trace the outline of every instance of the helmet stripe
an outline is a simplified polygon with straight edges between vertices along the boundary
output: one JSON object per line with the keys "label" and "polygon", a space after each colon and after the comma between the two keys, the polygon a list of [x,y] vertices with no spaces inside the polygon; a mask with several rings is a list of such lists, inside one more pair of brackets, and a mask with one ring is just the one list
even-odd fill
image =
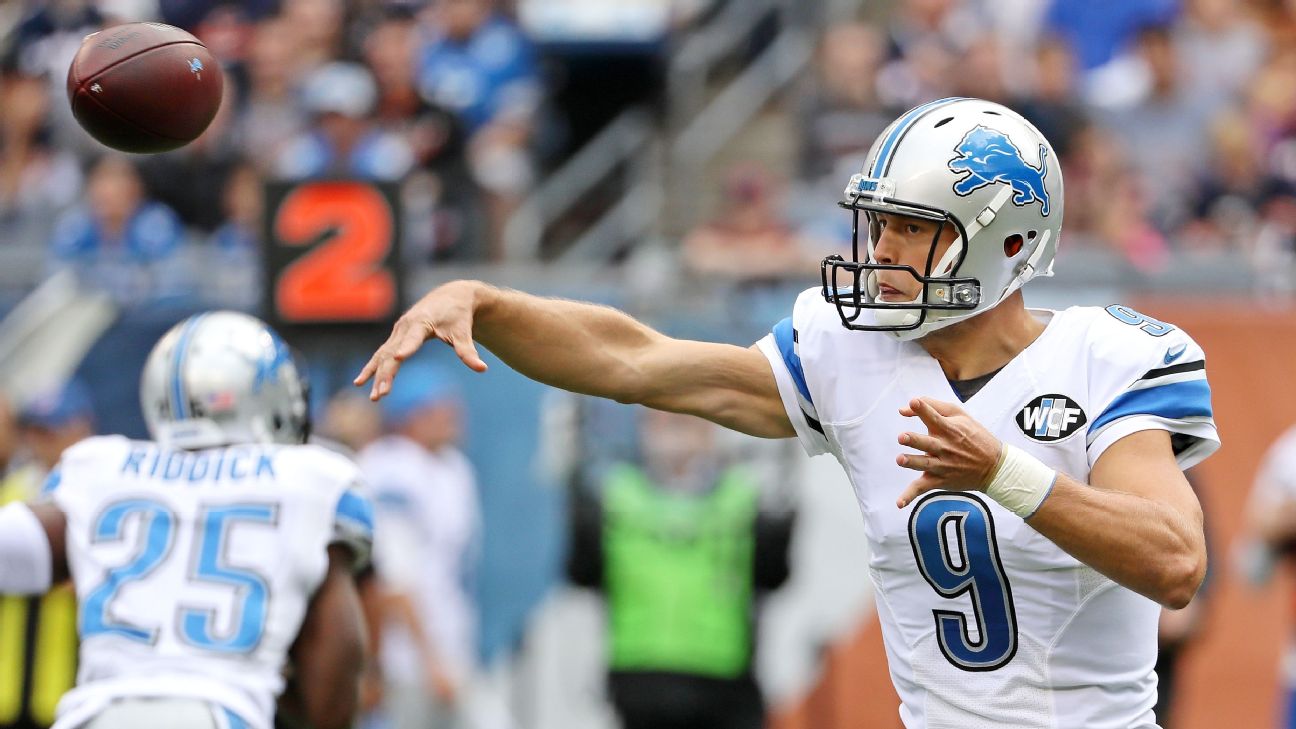
{"label": "helmet stripe", "polygon": [[190,416],[187,400],[184,392],[182,374],[184,361],[190,341],[200,321],[207,315],[200,314],[189,319],[184,326],[172,355],[171,390],[171,397],[172,415],[174,420],[181,420],[186,419]]}
{"label": "helmet stripe", "polygon": [[879,177],[884,175],[888,167],[890,158],[897,143],[911,125],[916,122],[927,112],[948,104],[964,100],[966,97],[950,97],[925,103],[910,110],[892,128],[879,151],[869,174],[870,177]]}

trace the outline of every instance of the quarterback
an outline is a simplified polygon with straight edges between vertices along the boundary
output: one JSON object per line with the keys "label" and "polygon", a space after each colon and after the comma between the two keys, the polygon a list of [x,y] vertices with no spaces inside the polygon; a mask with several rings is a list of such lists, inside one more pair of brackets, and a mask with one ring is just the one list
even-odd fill
{"label": "quarterback", "polygon": [[61,700],[54,729],[271,729],[290,658],[297,708],[315,729],[348,727],[354,716],[364,636],[351,570],[368,556],[372,539],[372,507],[361,491],[358,467],[342,456],[305,442],[309,428],[304,381],[284,341],[257,319],[229,311],[192,316],[169,331],[150,352],[141,381],[142,406],[154,441],[133,441],[117,436],[89,438],[69,448],[47,482],[40,503],[11,505],[0,511],[0,593],[38,593],[71,576],[79,599],[80,668],[76,687]]}
{"label": "quarterback", "polygon": [[1180,607],[1190,602],[1206,571],[1201,509],[1182,472],[1218,448],[1202,349],[1182,330],[1119,305],[1051,311],[1026,308],[1020,288],[1030,279],[1051,274],[1063,216],[1063,175],[1048,141],[1020,115],[1000,105],[976,99],[942,99],[908,110],[879,136],[841,203],[856,220],[852,257],[830,256],[822,265],[823,286],[804,292],[772,333],[749,348],[671,339],[612,309],[506,291],[476,282],[452,282],[432,291],[406,313],[357,378],[378,399],[387,393],[401,362],[432,337],[450,344],[469,368],[484,370],[475,342],[527,376],[564,389],[699,416],[751,435],[798,438],[809,454],[832,453],[853,484],[871,548],[866,568],[874,581],[891,677],[902,700],[900,716],[908,729],[1146,729],[1154,727],[1158,606]]}

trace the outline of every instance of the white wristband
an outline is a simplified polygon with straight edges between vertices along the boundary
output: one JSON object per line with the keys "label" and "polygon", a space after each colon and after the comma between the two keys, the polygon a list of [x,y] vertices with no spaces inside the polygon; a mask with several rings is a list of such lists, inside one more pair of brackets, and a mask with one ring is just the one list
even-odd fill
{"label": "white wristband", "polygon": [[1052,489],[1057,477],[1057,472],[1020,448],[1004,443],[999,461],[985,489],[985,494],[1025,520],[1033,516]]}

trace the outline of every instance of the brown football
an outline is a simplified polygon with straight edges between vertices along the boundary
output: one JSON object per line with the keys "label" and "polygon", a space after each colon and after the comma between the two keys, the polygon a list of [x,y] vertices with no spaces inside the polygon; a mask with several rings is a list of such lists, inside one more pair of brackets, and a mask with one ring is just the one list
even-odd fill
{"label": "brown football", "polygon": [[71,64],[67,79],[67,92],[74,116],[88,133],[106,146],[132,153],[156,153],[178,148],[200,136],[214,117],[222,100],[223,78],[218,62],[198,39],[182,29],[160,23],[140,22],[114,26],[86,37]]}

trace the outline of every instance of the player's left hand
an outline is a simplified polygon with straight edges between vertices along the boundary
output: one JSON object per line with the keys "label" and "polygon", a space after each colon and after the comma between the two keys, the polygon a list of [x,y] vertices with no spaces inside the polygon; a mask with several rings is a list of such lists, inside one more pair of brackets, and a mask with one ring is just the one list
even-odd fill
{"label": "player's left hand", "polygon": [[903,417],[918,417],[926,427],[928,433],[905,432],[899,435],[898,441],[901,445],[918,450],[918,454],[902,453],[897,458],[897,465],[921,472],[921,476],[909,484],[897,501],[897,506],[902,509],[923,493],[934,490],[966,491],[983,489],[997,464],[1002,446],[1001,442],[984,427],[956,404],[925,397],[913,399],[899,411]]}

